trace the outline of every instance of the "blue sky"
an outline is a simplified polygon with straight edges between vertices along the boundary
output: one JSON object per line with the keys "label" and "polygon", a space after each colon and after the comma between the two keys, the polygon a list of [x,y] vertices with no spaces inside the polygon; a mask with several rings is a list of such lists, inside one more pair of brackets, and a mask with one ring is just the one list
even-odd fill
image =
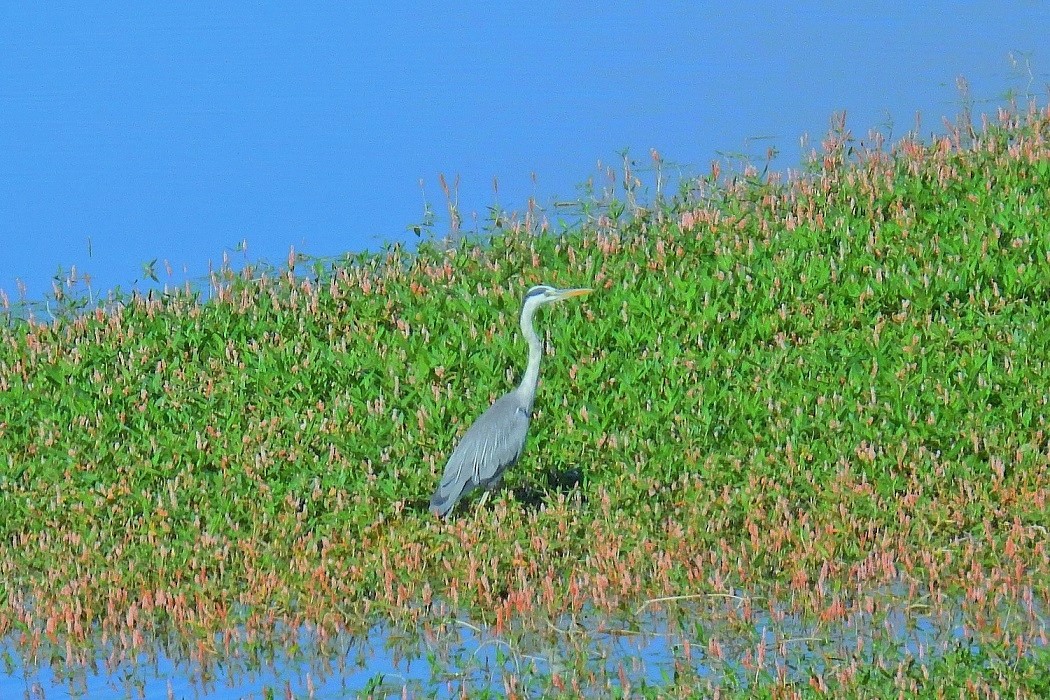
{"label": "blue sky", "polygon": [[412,238],[405,228],[423,217],[422,179],[431,206],[444,210],[437,174],[460,178],[459,205],[468,218],[494,204],[493,178],[499,178],[499,204],[520,209],[528,196],[571,198],[599,161],[615,162],[624,147],[643,162],[652,148],[699,174],[724,153],[763,154],[769,145],[779,148],[778,168],[797,166],[802,133],[818,143],[832,113],[844,109],[857,136],[875,126],[902,136],[922,113],[924,133],[940,130],[941,117],[959,112],[955,77],[965,75],[977,100],[998,99],[1009,89],[1036,94],[1045,103],[1050,65],[1050,2],[947,2],[902,5],[887,2],[701,3],[672,2],[392,3],[360,10],[356,2],[305,4],[4,3],[0,15],[0,288],[15,298],[20,279],[33,299],[45,293],[58,267],[90,273],[96,293],[140,279],[142,263],[157,258],[162,283],[197,278],[244,239],[250,256],[282,261],[291,246],[314,255],[336,255]]}

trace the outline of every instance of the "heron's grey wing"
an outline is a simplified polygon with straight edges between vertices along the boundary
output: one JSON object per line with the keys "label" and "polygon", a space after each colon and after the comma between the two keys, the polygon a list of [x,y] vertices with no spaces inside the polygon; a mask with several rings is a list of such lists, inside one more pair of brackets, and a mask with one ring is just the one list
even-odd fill
{"label": "heron's grey wing", "polygon": [[512,391],[495,402],[466,432],[449,459],[442,479],[431,500],[431,510],[442,516],[450,512],[460,498],[478,485],[487,486],[499,479],[505,469],[517,460],[525,444],[530,418],[528,409],[518,396],[516,391]]}

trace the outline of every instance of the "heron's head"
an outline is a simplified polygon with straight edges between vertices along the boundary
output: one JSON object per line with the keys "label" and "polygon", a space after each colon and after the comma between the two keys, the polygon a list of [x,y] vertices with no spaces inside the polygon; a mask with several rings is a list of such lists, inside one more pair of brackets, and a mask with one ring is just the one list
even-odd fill
{"label": "heron's head", "polygon": [[536,307],[574,297],[590,294],[593,290],[589,288],[578,288],[560,289],[545,285],[538,285],[531,288],[525,295],[523,305]]}

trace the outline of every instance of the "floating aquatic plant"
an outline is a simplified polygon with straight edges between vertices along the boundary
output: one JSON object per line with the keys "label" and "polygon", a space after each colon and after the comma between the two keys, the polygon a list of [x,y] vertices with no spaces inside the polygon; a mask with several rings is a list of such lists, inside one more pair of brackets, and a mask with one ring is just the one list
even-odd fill
{"label": "floating aquatic plant", "polygon": [[[323,638],[367,629],[378,620],[414,627],[461,614],[501,636],[531,626],[538,631],[591,612],[617,617],[645,605],[669,611],[683,595],[733,601],[718,634],[691,631],[681,652],[739,663],[742,694],[756,684],[773,695],[850,690],[913,692],[937,678],[978,693],[1036,686],[1032,654],[1045,652],[1050,574],[1050,448],[1047,435],[1050,365],[1050,111],[1002,110],[967,139],[957,129],[927,143],[911,137],[890,148],[870,146],[839,125],[802,171],[786,175],[714,171],[646,207],[635,196],[591,202],[577,225],[555,235],[536,235],[548,223],[532,208],[523,219],[508,215],[485,245],[467,238],[449,249],[428,245],[310,267],[295,253],[286,266],[215,270],[208,287],[128,295],[46,321],[9,319],[0,337],[0,637],[12,639],[23,664],[86,664],[103,647],[115,666],[163,641],[198,663],[263,642],[277,629],[313,628]],[[424,507],[448,452],[477,410],[513,384],[523,351],[514,333],[522,290],[545,283],[596,287],[586,307],[553,310],[545,326],[553,363],[536,406],[533,444],[494,503],[440,523]],[[747,650],[733,647],[759,620],[804,619],[817,633],[886,611],[891,597],[933,615],[963,615],[966,644],[930,657],[873,647],[858,633],[852,658],[821,664],[802,682],[775,666],[792,640],[756,638]],[[573,695],[598,686],[641,692],[628,665],[608,675],[572,664],[551,674],[550,692]],[[550,477],[568,469],[582,476],[563,489]],[[505,693],[526,694],[510,680]]]}

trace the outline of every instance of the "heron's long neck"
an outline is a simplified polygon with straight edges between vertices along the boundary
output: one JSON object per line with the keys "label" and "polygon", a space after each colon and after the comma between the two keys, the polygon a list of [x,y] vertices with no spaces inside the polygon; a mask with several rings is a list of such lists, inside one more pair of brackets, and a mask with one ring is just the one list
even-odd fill
{"label": "heron's long neck", "polygon": [[539,377],[539,371],[543,350],[543,345],[534,328],[533,319],[536,307],[530,305],[523,309],[520,323],[522,332],[529,345],[528,363],[518,390],[531,409],[535,396]]}

